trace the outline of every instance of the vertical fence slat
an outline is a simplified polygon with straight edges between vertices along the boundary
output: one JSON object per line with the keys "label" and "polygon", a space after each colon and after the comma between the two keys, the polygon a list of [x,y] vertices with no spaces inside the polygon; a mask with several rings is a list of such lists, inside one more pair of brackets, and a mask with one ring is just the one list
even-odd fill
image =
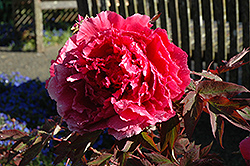
{"label": "vertical fence slat", "polygon": [[110,4],[109,10],[111,11],[115,11],[116,13],[116,7],[115,0],[109,0]]}
{"label": "vertical fence slat", "polygon": [[180,48],[181,46],[181,41],[182,43],[181,39],[180,20],[179,11],[179,7],[178,0],[175,0],[176,15],[176,19],[177,31],[177,40],[178,42],[177,44]]}
{"label": "vertical fence slat", "polygon": [[[154,1],[154,6],[155,14],[154,15],[158,13],[159,12],[159,8],[158,5],[159,1]],[[157,19],[156,22],[156,28],[161,27],[161,19]],[[157,2],[158,2],[158,3],[157,4]],[[162,5],[162,4],[161,3],[161,5]]]}
{"label": "vertical fence slat", "polygon": [[195,44],[193,54],[193,60],[195,60],[195,65],[194,63],[195,69],[195,71],[201,71],[202,69],[202,60],[201,43],[201,33],[200,24],[201,26],[200,19],[200,11],[199,4],[200,0],[192,0],[191,13],[193,20],[194,24],[194,36]]}
{"label": "vertical fence slat", "polygon": [[[92,6],[92,0],[87,0],[88,4],[87,6],[89,6],[85,8],[88,8],[89,11],[88,16],[93,16],[93,12],[92,8],[93,4]],[[79,9],[78,8],[78,10],[79,10]]]}
{"label": "vertical fence slat", "polygon": [[35,30],[36,49],[37,52],[42,52],[44,51],[43,38],[43,18],[42,13],[41,4],[40,0],[35,0],[34,2],[35,18],[34,17],[35,21]]}
{"label": "vertical fence slat", "polygon": [[107,0],[101,0],[99,4],[100,4],[100,10],[103,11],[107,10],[106,1]]}
{"label": "vertical fence slat", "polygon": [[149,15],[150,12],[149,11],[148,7],[147,0],[143,0],[144,13],[145,15]]}
{"label": "vertical fence slat", "polygon": [[210,63],[213,59],[214,57],[213,40],[213,33],[212,29],[214,20],[213,15],[213,8],[209,5],[213,2],[210,0],[203,0],[202,3],[203,9],[203,13],[205,24],[205,42],[206,44],[205,49],[204,58],[206,65],[206,69]]}
{"label": "vertical fence slat", "polygon": [[[236,17],[237,11],[237,0],[227,0],[227,18],[229,23],[230,29],[230,53],[228,58],[226,59],[228,60],[233,56],[237,54],[237,20],[237,15]],[[237,83],[238,79],[238,69],[236,69],[229,72],[229,81],[232,82]]]}
{"label": "vertical fence slat", "polygon": [[172,35],[171,24],[169,16],[169,9],[168,11],[169,7],[169,4],[168,6],[169,1],[168,0],[164,0],[165,8],[165,16],[166,28],[168,33],[168,37],[171,39],[172,39]]}
{"label": "vertical fence slat", "polygon": [[[227,53],[226,46],[226,39],[225,41],[226,36],[226,32],[225,28],[226,24],[226,17],[223,15],[226,13],[225,4],[225,0],[217,1],[219,0],[213,0],[214,10],[214,18],[216,22],[216,26],[217,32],[216,31],[217,42],[216,47],[217,45],[217,51],[215,59],[215,61],[218,66],[222,65],[222,61],[221,60],[225,59],[225,54]],[[221,76],[224,80],[225,78],[225,74],[222,74]]]}
{"label": "vertical fence slat", "polygon": [[128,3],[129,3],[128,0],[124,0],[124,2],[122,3],[124,3],[125,17],[128,17],[129,16],[128,7],[129,6]]}
{"label": "vertical fence slat", "polygon": [[92,6],[91,4],[92,11],[92,15],[89,16],[95,16],[98,12],[97,8],[97,4],[96,0],[92,0]]}
{"label": "vertical fence slat", "polygon": [[[149,7],[149,15],[151,19],[155,14],[157,11],[157,6],[155,9],[155,2],[157,1],[151,0],[147,0]],[[156,28],[156,24],[155,22],[152,28],[155,29]]]}
{"label": "vertical fence slat", "polygon": [[136,1],[132,0],[128,0],[129,4],[128,9],[128,15],[130,15],[130,16],[134,14],[135,12],[135,10],[136,6],[135,8],[136,4],[133,3]]}
{"label": "vertical fence slat", "polygon": [[151,18],[156,14],[154,13],[158,10],[155,10],[154,1],[155,0],[147,0],[147,1],[149,5],[149,15]]}
{"label": "vertical fence slat", "polygon": [[181,48],[186,52],[187,52],[188,56],[190,54],[189,35],[189,27],[188,29],[189,25],[188,14],[187,5],[187,1],[180,0],[178,1],[179,3],[179,12],[180,20],[181,36]]}
{"label": "vertical fence slat", "polygon": [[89,0],[87,1],[77,1],[78,11],[81,16],[86,17],[84,16],[89,15],[90,11],[89,10]]}
{"label": "vertical fence slat", "polygon": [[138,13],[138,9],[137,11],[138,5],[137,0],[133,0],[134,8],[134,13]]}
{"label": "vertical fence slat", "polygon": [[159,13],[160,11],[161,15],[159,19],[161,23],[161,28],[163,29],[167,29],[166,26],[166,20],[165,22],[166,18],[166,14],[165,7],[166,9],[165,5],[164,0],[159,0],[158,7]]}
{"label": "vertical fence slat", "polygon": [[119,14],[125,18],[126,17],[125,8],[124,0],[118,0],[119,2],[118,11],[119,9]]}
{"label": "vertical fence slat", "polygon": [[144,0],[137,0],[138,8],[137,6],[138,13],[143,14],[145,14],[144,4]]}
{"label": "vertical fence slat", "polygon": [[191,63],[190,65],[191,61],[192,54],[191,47],[192,49],[191,37],[192,35],[190,27],[191,17],[190,2],[190,0],[186,0],[187,6],[187,14],[188,24],[188,28],[187,26],[189,33],[189,49],[190,49],[189,53],[189,57],[190,57],[188,62],[190,67]]}
{"label": "vertical fence slat", "polygon": [[[245,0],[243,1],[239,1],[241,2],[240,7],[240,11],[241,19],[243,26],[243,44],[243,48],[247,48],[250,47],[250,31],[249,33],[250,14],[249,10],[250,4],[250,0]],[[249,89],[250,89],[250,78],[249,80],[250,73],[250,69],[249,65],[246,65],[242,67],[242,84],[245,86]],[[247,53],[249,54],[245,56],[244,61],[246,61],[246,62],[250,60],[250,53]]]}
{"label": "vertical fence slat", "polygon": [[169,5],[168,3],[169,7],[168,5],[169,9],[169,16],[171,19],[171,31],[172,35],[171,33],[172,39],[174,44],[178,45],[178,36],[177,25],[176,10],[175,4],[175,0],[169,0]]}

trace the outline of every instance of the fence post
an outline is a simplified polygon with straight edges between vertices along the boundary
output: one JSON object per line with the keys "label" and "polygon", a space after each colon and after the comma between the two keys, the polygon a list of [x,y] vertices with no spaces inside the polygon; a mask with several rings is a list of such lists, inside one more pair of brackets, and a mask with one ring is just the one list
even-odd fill
{"label": "fence post", "polygon": [[34,12],[35,28],[35,35],[36,47],[36,51],[38,52],[42,52],[44,51],[43,40],[43,16],[41,6],[41,1],[39,0],[34,0]]}

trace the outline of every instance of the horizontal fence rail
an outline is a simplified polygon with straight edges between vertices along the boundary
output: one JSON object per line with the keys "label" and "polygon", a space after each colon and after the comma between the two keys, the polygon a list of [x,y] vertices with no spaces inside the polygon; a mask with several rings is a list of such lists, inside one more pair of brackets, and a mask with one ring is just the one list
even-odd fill
{"label": "horizontal fence rail", "polygon": [[[208,67],[210,62],[214,61],[212,68],[222,64],[222,60],[227,60],[241,51],[242,49],[250,46],[250,39],[249,26],[250,16],[249,9],[250,0],[78,0],[77,2],[74,0],[70,1],[64,0],[52,1],[46,0],[42,1],[38,0],[34,0],[34,4],[36,25],[36,35],[38,40],[42,33],[42,10],[51,10],[61,8],[74,8],[78,7],[80,13],[83,17],[84,15],[93,16],[102,11],[109,10],[114,11],[125,18],[136,13],[146,14],[152,17],[158,12],[162,14],[153,27],[154,28],[160,27],[167,30],[169,37],[172,41],[174,43],[188,53],[189,57],[189,65],[191,70],[200,71]],[[246,85],[250,89],[250,68],[248,64],[239,69],[231,71],[223,76],[224,80]],[[244,61],[249,61],[249,54],[244,59]],[[41,40],[39,45],[37,40],[37,48],[43,44]]]}

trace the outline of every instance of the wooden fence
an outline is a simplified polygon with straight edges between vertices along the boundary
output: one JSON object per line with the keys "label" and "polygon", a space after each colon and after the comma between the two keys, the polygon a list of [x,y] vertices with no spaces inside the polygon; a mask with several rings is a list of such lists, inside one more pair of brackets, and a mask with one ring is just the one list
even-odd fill
{"label": "wooden fence", "polygon": [[[135,13],[139,13],[148,15],[151,17],[158,12],[162,13],[161,17],[156,22],[153,28],[158,27],[165,28],[168,32],[169,36],[173,42],[189,54],[189,65],[191,70],[200,71],[206,68],[213,59],[215,63],[212,67],[215,67],[222,64],[221,60],[227,60],[234,55],[240,52],[242,49],[250,46],[250,40],[249,25],[250,15],[249,10],[250,0],[80,0],[78,5],[80,14],[84,16],[87,15],[94,16],[101,11],[108,10],[114,11],[122,15],[123,17],[127,17]],[[37,47],[42,46],[42,41],[38,42],[42,35],[42,28],[41,11],[45,9],[52,8],[56,9],[61,8],[76,7],[76,1],[46,1],[34,0],[36,26]],[[228,81],[243,84],[249,88],[250,88],[250,67],[246,65],[240,69],[232,71],[222,76]],[[246,61],[250,60],[249,55],[243,59]],[[59,3],[64,4],[60,7]],[[49,4],[46,8],[46,3]]]}

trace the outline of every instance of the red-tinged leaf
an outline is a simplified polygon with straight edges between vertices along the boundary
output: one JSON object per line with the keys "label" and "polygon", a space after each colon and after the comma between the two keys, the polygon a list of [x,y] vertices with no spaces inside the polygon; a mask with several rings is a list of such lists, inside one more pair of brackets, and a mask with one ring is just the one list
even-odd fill
{"label": "red-tinged leaf", "polygon": [[97,139],[102,132],[102,130],[96,130],[96,131],[89,133],[85,133],[87,134],[80,135],[73,141],[72,142],[70,146],[72,148],[76,148],[84,146],[90,142],[93,144]]}
{"label": "red-tinged leaf", "polygon": [[147,132],[141,132],[141,134],[143,141],[141,142],[144,147],[147,148],[153,149],[158,151],[159,152],[160,151],[154,141],[152,137],[151,138]]}
{"label": "red-tinged leaf", "polygon": [[210,116],[210,121],[212,129],[212,132],[214,136],[218,141],[219,142],[221,147],[224,148],[223,146],[222,139],[224,132],[224,121],[220,115],[213,113],[215,112],[210,111],[210,109],[208,105],[208,109]]}
{"label": "red-tinged leaf", "polygon": [[218,139],[221,147],[224,148],[223,145],[222,141],[223,143],[222,139],[224,132],[224,119],[223,121],[222,117],[219,116],[217,119],[217,133],[216,131],[217,137]]}
{"label": "red-tinged leaf", "polygon": [[142,136],[140,135],[135,135],[129,138],[126,138],[118,141],[118,139],[115,144],[116,144],[116,145],[119,150],[119,151],[126,152],[132,152],[140,145],[143,140],[142,141]]}
{"label": "red-tinged leaf", "polygon": [[218,67],[214,70],[209,69],[211,70],[208,71],[214,74],[219,75],[228,71],[236,69],[240,67],[249,63],[250,63],[250,61],[243,63],[243,61],[240,61],[236,63],[231,66],[225,65]]}
{"label": "red-tinged leaf", "polygon": [[231,58],[230,59],[227,63],[226,66],[232,67],[230,66],[232,66],[240,60],[250,51],[249,48],[245,49],[244,47],[243,51],[236,55]]}
{"label": "red-tinged leaf", "polygon": [[57,156],[54,161],[53,164],[54,165],[56,165],[63,161],[64,157],[65,159],[66,157],[72,149],[68,146],[71,144],[67,141],[63,141],[61,142],[55,147],[55,151],[54,152]]}
{"label": "red-tinged leaf", "polygon": [[174,144],[178,136],[178,133],[180,129],[180,125],[179,122],[180,122],[177,115],[167,121],[162,123],[161,125],[160,136],[161,152],[166,151],[164,150],[168,147],[172,150],[174,146]]}
{"label": "red-tinged leaf", "polygon": [[214,74],[219,75],[222,73],[238,68],[244,65],[249,63],[250,61],[245,63],[242,62],[244,61],[238,61],[240,60],[249,52],[249,48],[245,49],[242,49],[244,50],[240,53],[232,57],[228,62],[226,61],[225,60],[225,65],[217,67],[215,70],[211,70],[209,69],[207,70]]}
{"label": "red-tinged leaf", "polygon": [[102,132],[102,130],[98,130],[90,133],[87,133],[82,135],[78,135],[74,141],[72,141],[72,143],[68,146],[72,149],[71,152],[68,157],[71,159],[73,165],[77,164],[78,162],[83,156],[90,146],[94,144],[94,143]]}
{"label": "red-tinged leaf", "polygon": [[152,17],[149,22],[149,23],[153,23],[157,21],[156,20],[160,17],[161,13],[158,13]]}
{"label": "red-tinged leaf", "polygon": [[52,131],[55,127],[56,126],[56,122],[52,119],[45,119],[45,123],[42,127],[41,129],[47,132],[48,133],[52,132]]}
{"label": "red-tinged leaf", "polygon": [[250,91],[243,86],[232,83],[220,81],[209,80],[205,80],[200,82],[197,88],[197,91],[203,98],[208,99],[215,96],[222,96],[227,98],[231,98],[241,93],[246,92],[250,92]]}
{"label": "red-tinged leaf", "polygon": [[250,121],[250,106],[248,106],[240,110],[237,110],[238,113],[246,120]]}
{"label": "red-tinged leaf", "polygon": [[23,159],[21,161],[19,166],[24,166],[28,165],[28,163],[38,155],[42,149],[44,145],[42,142],[40,142],[34,145],[26,151],[23,155]]}
{"label": "red-tinged leaf", "polygon": [[222,81],[222,79],[217,75],[208,71],[202,70],[204,71],[200,72],[191,71],[190,74],[194,74],[202,77],[203,79],[203,77],[208,79],[218,81]]}
{"label": "red-tinged leaf", "polygon": [[206,156],[207,156],[211,149],[213,144],[213,140],[210,144],[201,149],[200,154],[200,158],[202,158]]}
{"label": "red-tinged leaf", "polygon": [[11,129],[13,130],[1,130],[0,133],[0,140],[4,141],[5,140],[16,140],[26,136],[28,136],[28,134],[27,134],[15,129]]}
{"label": "red-tinged leaf", "polygon": [[225,118],[230,122],[236,126],[246,130],[250,131],[250,126],[246,121],[236,110],[238,108],[245,107],[241,106],[241,103],[237,100],[230,100],[224,97],[215,97],[208,100],[209,106],[210,111],[215,112],[213,113],[218,114],[221,116]]}
{"label": "red-tinged leaf", "polygon": [[87,163],[87,165],[96,166],[98,166],[102,164],[107,162],[112,156],[113,155],[109,153],[105,153],[103,154],[96,159]]}
{"label": "red-tinged leaf", "polygon": [[191,139],[193,133],[196,125],[199,119],[204,108],[204,103],[200,96],[198,95],[196,95],[194,104],[193,105],[191,110],[186,113],[185,117],[184,115],[184,120],[185,130],[189,139]]}
{"label": "red-tinged leaf", "polygon": [[186,113],[191,110],[192,107],[195,101],[196,92],[192,91],[190,92],[189,92],[181,102],[181,104],[185,104],[183,106],[182,116],[185,116]]}
{"label": "red-tinged leaf", "polygon": [[216,139],[216,137],[217,123],[217,121],[216,123],[218,115],[209,110],[209,106],[208,105],[208,110],[210,117],[210,122],[212,130],[213,135]]}
{"label": "red-tinged leaf", "polygon": [[151,152],[153,153],[146,153],[144,154],[148,157],[150,161],[158,165],[159,164],[173,165],[173,162],[172,164],[171,160],[164,156],[159,153]]}

